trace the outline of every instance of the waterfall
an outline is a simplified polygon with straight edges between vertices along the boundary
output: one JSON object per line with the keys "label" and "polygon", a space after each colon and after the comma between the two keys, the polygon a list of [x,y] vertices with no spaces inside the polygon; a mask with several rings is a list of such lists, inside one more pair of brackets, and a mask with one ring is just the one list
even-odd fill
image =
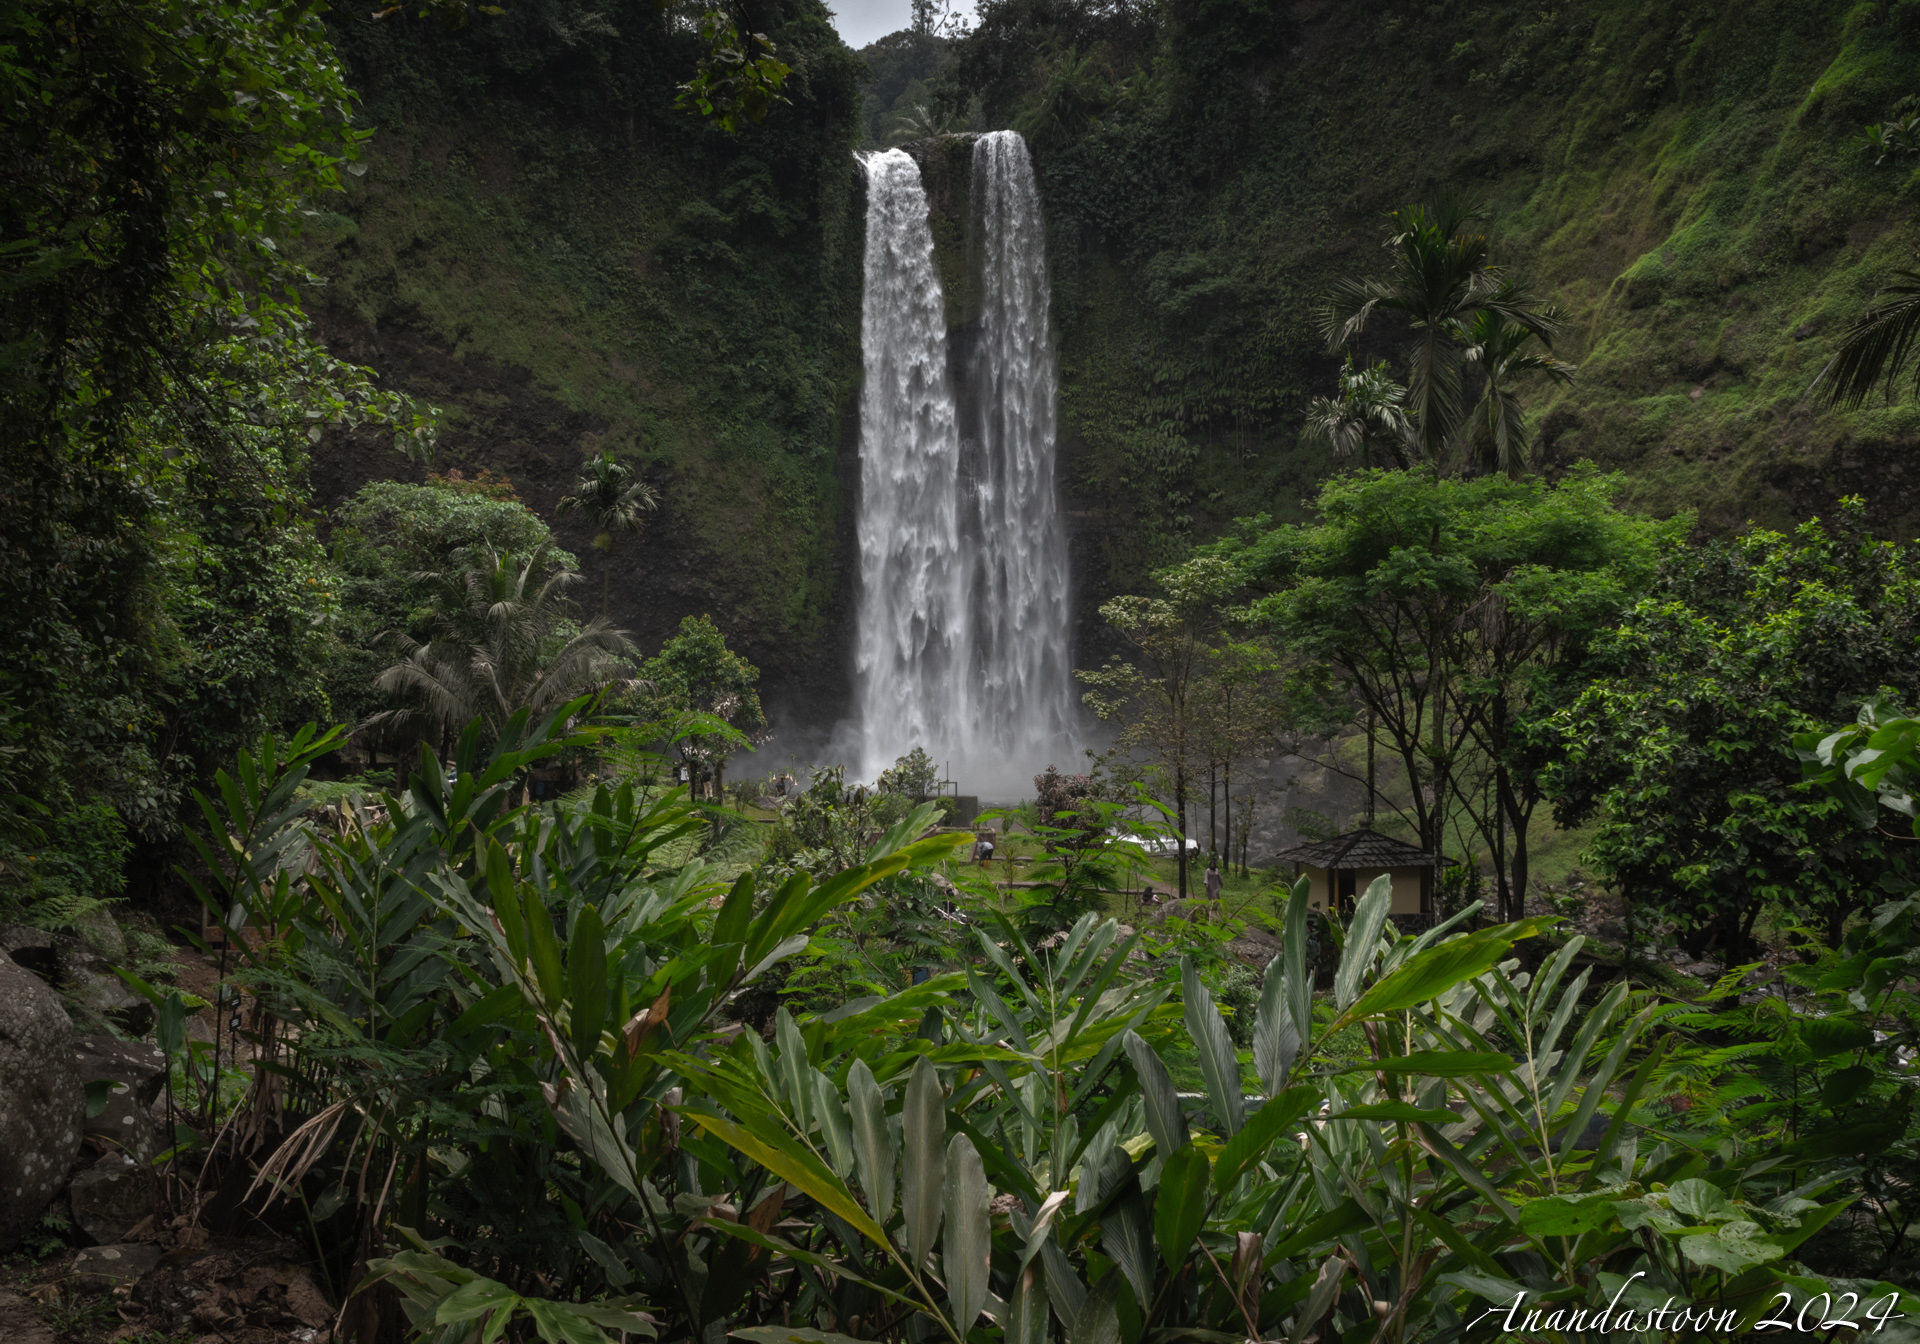
{"label": "waterfall", "polygon": [[1057,385],[1040,203],[1025,143],[1015,132],[981,136],[972,151],[972,263],[979,283],[979,316],[949,357],[944,306],[920,175],[913,160],[898,150],[863,157],[869,192],[862,325],[865,378],[861,404],[860,592],[855,662],[862,775],[869,779],[917,744],[951,767],[965,789],[1005,798],[1029,793],[1031,776],[1068,748],[1072,717],[1066,547],[1054,484]]}
{"label": "waterfall", "polygon": [[1056,367],[1049,322],[1050,297],[1040,203],[1026,143],[1016,132],[1000,131],[979,138],[972,154],[972,209],[978,228],[981,317],[969,373],[973,424],[966,435],[972,489],[966,492],[972,656],[978,690],[970,726],[974,756],[1026,764],[1029,777],[1063,748],[1072,722],[1066,544],[1055,492]]}
{"label": "waterfall", "polygon": [[855,665],[863,743],[862,777],[870,779],[913,745],[953,744],[960,732],[967,658],[964,579],[958,532],[958,435],[947,361],[944,305],[918,166],[906,153],[891,150],[863,157],[868,187],[862,318],[861,495],[858,528],[860,587]]}

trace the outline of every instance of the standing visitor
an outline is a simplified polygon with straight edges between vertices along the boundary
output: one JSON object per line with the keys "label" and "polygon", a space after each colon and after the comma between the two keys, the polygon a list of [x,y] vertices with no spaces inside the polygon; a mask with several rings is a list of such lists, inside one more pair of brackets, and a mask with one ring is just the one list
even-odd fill
{"label": "standing visitor", "polygon": [[1222,879],[1217,854],[1210,854],[1209,865],[1205,875],[1205,893],[1208,902],[1218,902],[1220,898]]}

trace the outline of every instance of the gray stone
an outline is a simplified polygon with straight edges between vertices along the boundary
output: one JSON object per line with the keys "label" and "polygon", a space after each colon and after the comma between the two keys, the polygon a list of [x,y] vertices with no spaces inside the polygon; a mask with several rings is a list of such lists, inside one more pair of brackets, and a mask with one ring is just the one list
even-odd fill
{"label": "gray stone", "polygon": [[150,1043],[120,1040],[106,1033],[93,1033],[75,1038],[74,1068],[83,1085],[100,1080],[111,1084],[102,1112],[85,1120],[85,1134],[101,1136],[139,1162],[149,1162],[160,1150],[162,1133],[151,1112],[155,1102],[164,1090],[167,1073],[165,1055]]}
{"label": "gray stone", "polygon": [[151,1172],[118,1153],[107,1153],[92,1167],[74,1176],[68,1195],[75,1223],[94,1242],[104,1244],[119,1242],[155,1212],[158,1206]]}
{"label": "gray stone", "polygon": [[84,1104],[83,1087],[73,1071],[73,1032],[71,1022],[51,988],[9,959],[0,959],[0,1252],[10,1249],[34,1224],[64,1183],[81,1145]]}
{"label": "gray stone", "polygon": [[79,1281],[82,1286],[109,1288],[133,1283],[158,1263],[161,1257],[159,1246],[141,1243],[124,1243],[115,1245],[90,1247],[79,1251],[67,1269],[68,1277]]}
{"label": "gray stone", "polygon": [[1626,936],[1625,926],[1619,920],[1604,920],[1595,926],[1594,932],[1595,936],[1605,941],[1617,944],[1624,943]]}
{"label": "gray stone", "polygon": [[85,1019],[106,1019],[116,1014],[140,1011],[151,1007],[115,973],[112,963],[80,938],[61,935],[55,941],[59,964],[59,988]]}
{"label": "gray stone", "polygon": [[38,975],[50,984],[58,978],[58,960],[52,935],[42,930],[21,925],[0,923],[0,951],[6,958]]}

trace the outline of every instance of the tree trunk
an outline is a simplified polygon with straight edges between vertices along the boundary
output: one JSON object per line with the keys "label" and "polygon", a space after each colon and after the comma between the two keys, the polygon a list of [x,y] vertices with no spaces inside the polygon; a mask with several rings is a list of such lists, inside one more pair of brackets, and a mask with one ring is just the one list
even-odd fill
{"label": "tree trunk", "polygon": [[1377,799],[1376,783],[1375,724],[1373,711],[1369,709],[1366,722],[1367,747],[1366,766],[1366,787],[1367,791],[1363,827],[1367,830],[1372,830],[1375,824]]}
{"label": "tree trunk", "polygon": [[1217,826],[1218,810],[1217,787],[1217,772],[1215,762],[1209,759],[1209,844],[1208,848],[1210,856],[1217,853]]}
{"label": "tree trunk", "polygon": [[1231,762],[1228,760],[1222,763],[1223,823],[1224,846],[1223,851],[1228,871],[1232,872],[1233,830],[1233,821],[1231,791]]}
{"label": "tree trunk", "polygon": [[1180,898],[1184,900],[1188,894],[1186,837],[1187,813],[1187,783],[1183,765],[1176,765],[1175,777],[1176,810],[1178,833],[1176,840],[1177,862],[1177,879]]}

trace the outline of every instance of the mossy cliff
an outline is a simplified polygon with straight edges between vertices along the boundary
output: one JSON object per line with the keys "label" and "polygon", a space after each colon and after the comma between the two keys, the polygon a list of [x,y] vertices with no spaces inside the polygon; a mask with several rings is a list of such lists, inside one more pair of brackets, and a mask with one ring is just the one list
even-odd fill
{"label": "mossy cliff", "polygon": [[[1866,495],[1881,526],[1908,532],[1920,514],[1908,458],[1920,431],[1920,406],[1820,414],[1801,398],[1844,326],[1896,266],[1915,264],[1915,161],[1878,165],[1856,145],[1863,128],[1920,95],[1920,3],[1582,1],[1558,5],[1177,0],[1146,19],[1136,10],[1011,0],[996,6],[939,77],[951,98],[979,98],[984,121],[1021,127],[1033,145],[1049,216],[1071,493],[1107,567],[1093,586],[1114,589],[1240,513],[1289,513],[1327,462],[1294,447],[1304,398],[1332,390],[1335,363],[1322,349],[1314,306],[1336,277],[1381,272],[1386,212],[1455,187],[1483,203],[1497,255],[1566,309],[1571,324],[1559,352],[1582,365],[1574,388],[1532,394],[1537,457],[1548,468],[1587,458],[1630,474],[1634,503],[1660,513],[1694,507],[1708,529],[1808,515],[1846,492]],[[1392,329],[1382,327],[1363,354],[1396,355]]]}
{"label": "mossy cliff", "polygon": [[[1530,392],[1538,458],[1549,470],[1586,457],[1628,473],[1635,502],[1658,513],[1694,507],[1708,529],[1803,516],[1859,492],[1888,531],[1910,531],[1920,513],[1906,461],[1920,433],[1920,407],[1818,413],[1801,395],[1843,328],[1894,266],[1913,264],[1918,164],[1874,161],[1855,144],[1862,129],[1920,94],[1920,0],[1725,0],[1480,4],[1173,0],[1156,7],[999,0],[930,83],[980,129],[1016,125],[1032,143],[1048,218],[1062,378],[1062,446],[1085,658],[1095,654],[1091,606],[1237,515],[1295,515],[1329,463],[1295,442],[1303,403],[1334,383],[1313,308],[1336,277],[1379,272],[1386,211],[1454,186],[1484,203],[1497,254],[1568,310],[1562,353],[1582,366],[1572,389]],[[650,646],[686,611],[707,611],[766,670],[771,699],[817,721],[837,714],[845,686],[859,362],[861,70],[814,3],[778,0],[768,26],[795,69],[792,104],[731,139],[671,108],[698,50],[646,0],[515,0],[504,14],[451,34],[411,19],[340,23],[338,37],[377,133],[364,175],[308,242],[310,263],[331,281],[311,302],[336,347],[448,410],[442,465],[504,469],[548,516],[583,454],[600,447],[641,460],[667,501],[642,540],[617,552],[614,612]],[[929,184],[953,323],[968,321],[966,140],[915,145]],[[342,440],[318,454],[317,482],[334,499],[366,477],[413,470],[383,446]],[[563,540],[595,566],[584,530],[563,523]],[[1394,356],[1394,332],[1381,327],[1363,354]]]}
{"label": "mossy cliff", "polygon": [[[766,669],[777,696],[834,704],[843,692],[842,644],[850,467],[856,438],[863,191],[852,155],[861,69],[814,2],[777,5],[769,30],[791,65],[790,104],[733,138],[672,107],[676,84],[690,76],[700,49],[648,0],[591,5],[517,0],[503,14],[454,33],[397,14],[379,25],[344,20],[335,31],[376,136],[339,212],[315,222],[306,260],[329,281],[308,302],[334,348],[444,409],[447,427],[435,469],[502,470],[598,578],[590,527],[553,512],[585,455],[603,449],[641,464],[664,503],[614,554],[612,614],[649,650],[688,612],[712,612],[732,641]],[[382,443],[333,441],[316,453],[315,483],[326,504],[368,479],[417,471]]]}

